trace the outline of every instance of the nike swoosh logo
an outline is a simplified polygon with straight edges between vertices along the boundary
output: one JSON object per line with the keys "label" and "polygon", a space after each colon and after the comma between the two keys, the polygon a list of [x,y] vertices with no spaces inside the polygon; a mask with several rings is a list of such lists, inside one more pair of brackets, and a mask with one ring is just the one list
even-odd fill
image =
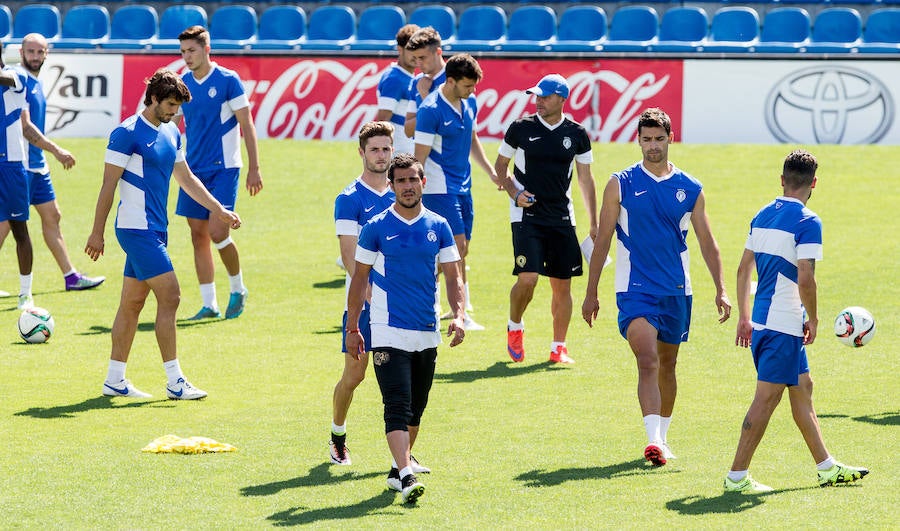
{"label": "nike swoosh logo", "polygon": [[647,191],[648,190],[645,190],[641,191],[635,191],[634,195],[637,197],[642,195],[646,193]]}
{"label": "nike swoosh logo", "polygon": [[529,137],[529,141],[533,142],[541,138],[540,136],[536,137]]}
{"label": "nike swoosh logo", "polygon": [[127,395],[129,391],[127,387],[127,386],[121,389],[118,389],[109,385],[109,384],[104,383],[104,386],[117,393],[123,395]]}
{"label": "nike swoosh logo", "polygon": [[368,213],[369,212],[376,207],[374,205],[368,208],[364,208],[364,212]]}
{"label": "nike swoosh logo", "polygon": [[183,387],[180,391],[175,391],[170,388],[167,388],[168,391],[175,396],[178,397],[182,396],[182,395],[184,391]]}
{"label": "nike swoosh logo", "polygon": [[18,213],[11,213],[10,216],[13,217],[19,217],[23,215],[25,213],[20,212]]}
{"label": "nike swoosh logo", "polygon": [[448,126],[448,125],[452,124],[452,121],[447,121],[443,123],[444,126]]}
{"label": "nike swoosh logo", "polygon": [[385,239],[389,241],[399,236],[399,234],[396,235],[388,236]]}
{"label": "nike swoosh logo", "polygon": [[151,142],[145,145],[148,147],[152,147],[155,143],[155,141]]}

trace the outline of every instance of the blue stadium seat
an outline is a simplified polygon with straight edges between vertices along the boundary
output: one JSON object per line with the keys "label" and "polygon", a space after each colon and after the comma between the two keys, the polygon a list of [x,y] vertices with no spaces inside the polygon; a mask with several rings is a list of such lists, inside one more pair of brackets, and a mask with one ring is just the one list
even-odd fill
{"label": "blue stadium seat", "polygon": [[500,50],[505,38],[507,23],[506,13],[500,7],[493,5],[477,5],[466,8],[459,17],[459,21],[456,40],[452,45],[446,45],[445,48],[461,51],[493,51]]}
{"label": "blue stadium seat", "polygon": [[298,49],[305,40],[307,21],[306,13],[301,7],[293,5],[278,5],[266,9],[260,17],[257,41],[253,45],[253,49],[272,50],[283,50]]}
{"label": "blue stadium seat", "polygon": [[244,5],[226,5],[216,9],[211,16],[209,29],[212,49],[249,49],[256,38],[257,32],[257,18],[256,11],[251,7]]}
{"label": "blue stadium seat", "polygon": [[530,5],[521,7],[513,11],[510,15],[506,39],[502,46],[503,51],[528,52],[536,52],[549,51],[556,36],[557,20],[555,12],[547,6]]}
{"label": "blue stadium seat", "polygon": [[882,8],[871,11],[867,18],[863,35],[863,42],[859,47],[859,52],[870,53],[900,53],[900,8]]}
{"label": "blue stadium seat", "polygon": [[364,9],[360,14],[358,22],[355,41],[351,45],[351,49],[358,50],[376,50],[391,51],[396,49],[396,33],[406,22],[406,16],[403,10],[393,5],[376,5]]}
{"label": "blue stadium seat", "polygon": [[602,49],[602,45],[605,41],[607,29],[607,15],[602,8],[595,6],[572,6],[564,10],[559,20],[556,44],[552,45],[552,51],[571,52],[583,52],[596,51]]}
{"label": "blue stadium seat", "polygon": [[10,9],[5,5],[0,5],[0,40],[6,42],[11,36],[13,23],[12,25],[13,18]]}
{"label": "blue stadium seat", "polygon": [[703,51],[732,53],[737,52],[753,52],[759,38],[760,27],[758,14],[754,9],[743,6],[733,6],[719,9],[714,16],[711,25],[709,38]]}
{"label": "blue stadium seat", "polygon": [[110,30],[110,19],[108,11],[103,5],[76,5],[66,12],[63,21],[61,38],[53,44],[53,49],[89,49],[98,47],[109,38]]}
{"label": "blue stadium seat", "polygon": [[856,9],[844,7],[833,7],[822,10],[816,17],[812,29],[812,36],[807,51],[811,53],[843,53],[856,52],[861,41],[862,31],[862,18]]}
{"label": "blue stadium seat", "polygon": [[32,32],[41,34],[50,42],[58,40],[61,32],[61,17],[58,8],[52,5],[46,4],[29,4],[22,7],[16,12],[13,25],[13,39],[20,43],[22,37]]}
{"label": "blue stadium seat", "polygon": [[804,52],[809,42],[811,23],[810,15],[805,9],[797,7],[782,7],[773,9],[767,12],[763,21],[760,39],[756,49],[757,53],[781,53]]}
{"label": "blue stadium seat", "polygon": [[137,49],[149,49],[157,37],[158,27],[158,13],[152,6],[140,4],[134,4],[121,7],[113,14],[109,39],[100,44],[103,49],[120,49],[124,50]]}
{"label": "blue stadium seat", "polygon": [[709,19],[705,9],[698,7],[674,7],[665,12],[661,22],[658,42],[652,46],[653,51],[666,52],[693,52],[702,50],[709,30]]}
{"label": "blue stadium seat", "polygon": [[159,38],[152,43],[152,49],[173,50],[181,49],[178,37],[184,30],[195,25],[208,26],[207,14],[204,8],[198,5],[186,4],[167,7],[162,13],[159,24]]}
{"label": "blue stadium seat", "polygon": [[312,13],[309,19],[307,41],[301,45],[301,49],[324,50],[347,50],[354,39],[356,30],[356,16],[353,10],[346,6],[327,5],[318,8]]}
{"label": "blue stadium seat", "polygon": [[425,5],[417,8],[412,11],[408,18],[408,22],[423,27],[431,26],[441,35],[442,43],[447,42],[451,42],[455,39],[456,31],[456,16],[454,11],[449,7],[442,5]]}
{"label": "blue stadium seat", "polygon": [[602,51],[633,52],[648,51],[657,40],[659,25],[659,20],[657,12],[654,8],[647,6],[628,6],[617,9],[610,24],[608,37]]}

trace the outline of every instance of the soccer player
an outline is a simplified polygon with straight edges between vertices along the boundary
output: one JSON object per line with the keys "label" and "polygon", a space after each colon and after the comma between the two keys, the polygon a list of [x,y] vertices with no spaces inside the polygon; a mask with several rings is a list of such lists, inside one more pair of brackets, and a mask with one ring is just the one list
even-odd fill
{"label": "soccer player", "polygon": [[649,108],[640,115],[637,126],[637,140],[642,152],[642,161],[612,175],[604,190],[599,217],[598,233],[590,262],[586,293],[582,308],[582,317],[591,327],[599,309],[597,287],[613,234],[618,237],[615,284],[619,330],[634,353],[638,370],[638,397],[648,441],[643,456],[655,466],[661,466],[674,456],[668,444],[667,436],[677,392],[676,363],[680,344],[688,340],[692,302],[692,291],[688,268],[689,257],[686,239],[690,223],[695,231],[701,253],[716,289],[715,302],[722,323],[730,317],[731,305],[726,293],[719,248],[711,230],[701,183],[668,161],[668,149],[674,138],[669,116],[659,108]]}
{"label": "soccer player", "polygon": [[436,89],[446,81],[445,63],[442,53],[442,42],[440,34],[431,26],[417,30],[410,38],[406,45],[406,49],[410,54],[416,68],[420,70],[408,87],[409,99],[404,125],[405,135],[410,138],[414,138],[416,129],[416,117],[418,108],[426,96]]}
{"label": "soccer player", "polygon": [[167,378],[166,393],[169,399],[187,400],[204,398],[208,393],[190,385],[181,370],[176,351],[176,313],[180,298],[180,289],[167,248],[167,203],[170,179],[172,175],[183,190],[212,213],[217,219],[235,229],[240,227],[241,221],[237,214],[228,210],[210,194],[186,163],[177,126],[171,122],[182,103],[190,100],[191,94],[179,76],[171,70],[159,69],[147,82],[143,111],[127,119],[111,132],[105,158],[103,181],[98,197],[92,231],[84,251],[95,261],[105,252],[104,232],[116,189],[120,185],[115,230],[117,239],[126,255],[121,300],[111,331],[112,347],[107,377],[102,388],[102,395],[142,398],[151,396],[134,386],[125,377],[126,364],[137,328],[140,313],[150,292],[154,293],[157,303],[155,332]]}
{"label": "soccer player", "polygon": [[416,440],[432,383],[440,338],[439,319],[434,303],[437,293],[437,264],[444,274],[449,302],[455,316],[448,327],[451,348],[464,340],[463,286],[460,275],[460,259],[450,227],[444,219],[423,207],[422,200],[425,177],[422,166],[411,155],[401,154],[393,158],[388,174],[390,185],[396,196],[394,204],[374,218],[361,229],[355,257],[356,264],[348,294],[346,344],[348,352],[364,352],[366,348],[360,329],[368,287],[371,280],[371,349],[375,372],[383,398],[386,438],[394,462],[387,479],[389,488],[400,491],[404,503],[414,503],[424,492],[425,486],[418,481],[411,465],[410,451]]}
{"label": "soccer player", "polygon": [[[571,277],[582,275],[582,256],[575,228],[574,207],[571,200],[572,168],[576,170],[583,200],[589,217],[590,237],[595,238],[597,231],[597,212],[596,193],[590,165],[593,161],[590,138],[582,125],[563,116],[563,108],[569,95],[569,88],[565,78],[557,74],[543,76],[536,86],[526,90],[527,94],[535,94],[537,114],[514,121],[507,130],[495,163],[495,171],[517,208],[522,208],[520,221],[512,223],[514,255],[513,274],[518,277],[510,292],[510,308],[508,328],[508,353],[515,363],[523,361],[525,354],[523,342],[524,330],[523,314],[531,300],[540,275],[548,276],[552,292],[553,341],[550,346],[550,363],[574,364],[565,343],[572,312]],[[510,160],[515,160],[513,176],[508,172]]]}
{"label": "soccer player", "polygon": [[[263,184],[260,172],[256,130],[250,112],[249,101],[237,74],[210,61],[210,35],[203,26],[192,26],[179,35],[181,55],[189,70],[182,77],[193,97],[182,106],[187,146],[187,162],[206,187],[226,208],[233,209],[236,202],[241,165],[240,135],[243,135],[249,161],[245,187],[253,197],[262,190]],[[190,228],[197,274],[203,306],[190,320],[220,317],[215,286],[215,268],[210,243],[217,249],[228,274],[230,287],[229,301],[225,314],[226,319],[237,318],[243,312],[248,292],[243,280],[238,251],[230,235],[229,224],[215,217],[182,190],[179,195],[175,213],[185,217]]]}
{"label": "soccer player", "polygon": [[[72,168],[76,162],[73,155],[48,139],[31,121],[26,95],[26,76],[23,72],[4,65],[0,58],[0,111],[5,118],[3,128],[6,132],[0,135],[0,247],[11,230],[16,241],[18,265],[20,276],[20,288],[18,300],[18,309],[26,309],[34,306],[32,287],[33,248],[27,225],[29,214],[29,185],[25,165],[27,154],[25,142],[51,152],[66,170]],[[0,44],[0,57],[2,57],[2,44]]]}
{"label": "soccer player", "polygon": [[378,111],[374,120],[391,122],[399,132],[394,135],[394,152],[413,154],[414,146],[412,138],[404,133],[404,127],[410,96],[409,92],[416,66],[416,62],[411,51],[406,48],[411,36],[420,28],[413,24],[407,24],[400,28],[396,35],[397,51],[398,55],[397,62],[392,64],[381,77],[376,90]]}
{"label": "soccer player", "polygon": [[[360,130],[358,151],[363,164],[363,172],[336,197],[334,211],[336,233],[338,237],[342,262],[346,265],[347,274],[345,284],[348,290],[355,268],[355,254],[359,232],[369,220],[393,204],[395,195],[389,186],[387,174],[392,155],[392,140],[394,129],[390,122],[376,121],[365,124]],[[351,465],[351,456],[346,444],[346,418],[355,390],[364,379],[368,363],[368,353],[364,351],[348,351],[342,338],[342,351],[344,355],[344,368],[341,378],[334,388],[333,399],[333,416],[330,447],[331,462],[340,465]],[[359,326],[367,347],[371,345],[369,327],[369,304],[366,300],[359,319]],[[343,321],[346,326],[347,314],[345,306]]]}
{"label": "soccer player", "polygon": [[[462,261],[463,282],[466,283],[465,262],[474,221],[474,208],[471,190],[471,174],[470,155],[482,167],[496,185],[500,186],[496,172],[489,162],[475,131],[476,127],[477,103],[474,94],[476,84],[482,79],[482,71],[476,60],[469,54],[457,54],[448,60],[445,67],[446,81],[424,99],[417,112],[415,139],[415,157],[424,167],[430,183],[425,189],[424,201],[426,208],[446,218],[450,224]],[[466,330],[484,330],[483,326],[477,323],[467,314],[465,320]]]}
{"label": "soccer player", "polygon": [[[787,388],[794,420],[816,463],[819,485],[826,486],[853,482],[869,474],[867,469],[848,466],[835,460],[826,448],[812,401],[813,382],[810,376],[805,347],[815,341],[818,322],[817,305],[816,261],[822,259],[822,222],[806,205],[816,184],[817,159],[806,150],[794,150],[784,160],[781,181],[783,194],[762,208],[751,221],[750,230],[737,272],[738,321],[735,344],[741,347],[750,347],[758,375],[755,395],[744,420],[733,464],[724,481],[724,491],[754,494],[773,490],[751,478],[748,469],[753,455],[765,432],[768,422]],[[752,310],[750,306],[751,278],[754,268],[757,272],[758,284]]]}

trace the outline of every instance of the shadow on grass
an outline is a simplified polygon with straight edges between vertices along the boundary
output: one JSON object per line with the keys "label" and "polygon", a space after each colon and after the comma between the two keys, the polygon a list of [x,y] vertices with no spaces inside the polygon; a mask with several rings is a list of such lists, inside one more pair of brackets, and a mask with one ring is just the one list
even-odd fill
{"label": "shadow on grass", "polygon": [[327,328],[313,331],[312,333],[316,335],[322,335],[339,334],[343,332],[343,327],[339,325],[335,325],[330,328]]}
{"label": "shadow on grass", "polygon": [[[198,326],[203,326],[217,323],[224,320],[220,318],[212,319],[207,319],[195,321],[189,320],[185,318],[176,321],[177,328],[188,328]],[[111,334],[111,326],[105,325],[93,325],[86,331],[78,333],[78,335],[88,335]],[[151,321],[140,322],[137,327],[137,332],[153,332],[155,329],[155,322]]]}
{"label": "shadow on grass", "polygon": [[435,373],[433,379],[453,383],[470,383],[474,381],[489,378],[501,378],[519,376],[538,372],[562,370],[567,370],[547,361],[541,363],[528,365],[523,365],[512,362],[504,362],[500,361],[484,369],[461,371],[453,373]]}
{"label": "shadow on grass", "polygon": [[[13,414],[16,416],[26,416],[43,419],[72,418],[77,414],[93,410],[118,409],[141,407],[158,407],[169,402],[168,400],[135,401],[131,401],[124,403],[117,403],[113,401],[113,397],[103,396],[99,396],[82,401],[74,404],[50,407],[35,407]],[[175,407],[171,405],[166,407]]]}
{"label": "shadow on grass", "polygon": [[[375,514],[388,514],[383,510],[395,504],[397,492],[386,490],[380,494],[357,503],[310,510],[301,506],[277,512],[266,519],[272,521],[274,526],[282,527],[311,524],[323,521],[349,521]],[[414,504],[404,507],[415,508]]]}
{"label": "shadow on grass", "polygon": [[631,461],[600,467],[566,468],[551,471],[539,470],[534,470],[515,476],[516,480],[524,482],[527,487],[543,487],[556,486],[569,481],[578,481],[594,479],[612,479],[629,476],[651,473],[655,474],[664,473],[677,473],[678,471],[671,468],[657,468],[650,465],[642,458]]}
{"label": "shadow on grass", "polygon": [[896,411],[892,412],[885,412],[877,414],[853,417],[853,420],[877,425],[890,426],[895,426],[900,425],[900,411]]}
{"label": "shadow on grass", "polygon": [[345,278],[343,277],[328,281],[317,282],[312,285],[313,288],[320,289],[320,288],[329,289],[343,288],[345,284]]}
{"label": "shadow on grass", "polygon": [[265,496],[275,494],[283,490],[304,487],[314,487],[326,484],[372,478],[383,475],[380,471],[376,473],[360,474],[352,472],[338,476],[331,475],[331,465],[327,462],[310,469],[308,474],[290,479],[266,484],[243,487],[240,492],[244,496]]}
{"label": "shadow on grass", "polygon": [[666,503],[666,508],[684,515],[731,514],[745,511],[762,504],[765,497],[793,491],[800,491],[820,488],[815,486],[784,489],[777,489],[770,492],[757,494],[725,493],[713,497],[689,496],[672,500]]}

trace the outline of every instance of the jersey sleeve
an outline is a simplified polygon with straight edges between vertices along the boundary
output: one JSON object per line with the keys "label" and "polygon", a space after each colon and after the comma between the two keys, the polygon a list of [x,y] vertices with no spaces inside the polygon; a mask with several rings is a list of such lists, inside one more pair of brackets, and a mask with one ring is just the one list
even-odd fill
{"label": "jersey sleeve", "polygon": [[450,228],[449,223],[444,220],[440,225],[440,248],[438,256],[439,263],[450,263],[459,261],[461,258]]}
{"label": "jersey sleeve", "polygon": [[345,235],[350,236],[357,236],[359,231],[358,214],[358,210],[356,202],[349,196],[344,193],[340,193],[335,200],[334,217],[335,221],[336,235],[339,236]]}
{"label": "jersey sleeve", "polygon": [[378,110],[393,110],[396,106],[397,102],[407,99],[409,92],[409,84],[402,79],[394,76],[386,75],[379,83],[377,89],[377,106]]}
{"label": "jersey sleeve", "polygon": [[438,130],[440,120],[436,109],[430,106],[423,106],[416,111],[415,143],[429,146],[433,145],[434,138]]}
{"label": "jersey sleeve", "polygon": [[797,244],[797,258],[801,260],[807,259],[822,260],[823,256],[822,233],[822,224],[819,218],[814,216],[805,219],[800,223],[796,234]]}
{"label": "jersey sleeve", "polygon": [[587,164],[593,163],[592,147],[590,139],[586,131],[583,127],[579,127],[577,138],[578,144],[576,150],[576,155],[575,159],[576,163]]}
{"label": "jersey sleeve", "polygon": [[249,100],[237,75],[228,76],[228,100],[227,104],[232,111],[236,111],[249,106]]}
{"label": "jersey sleeve", "polygon": [[104,162],[120,167],[125,168],[134,151],[134,147],[133,136],[129,130],[123,127],[119,126],[110,133],[109,141],[106,152]]}
{"label": "jersey sleeve", "polygon": [[520,144],[518,132],[520,129],[519,125],[521,122],[515,120],[509,127],[505,133],[504,138],[498,150],[498,154],[509,159],[513,159],[516,151],[521,144]]}
{"label": "jersey sleeve", "polygon": [[372,223],[367,223],[362,229],[359,235],[355,256],[356,261],[369,265],[374,265],[378,254],[378,228]]}

